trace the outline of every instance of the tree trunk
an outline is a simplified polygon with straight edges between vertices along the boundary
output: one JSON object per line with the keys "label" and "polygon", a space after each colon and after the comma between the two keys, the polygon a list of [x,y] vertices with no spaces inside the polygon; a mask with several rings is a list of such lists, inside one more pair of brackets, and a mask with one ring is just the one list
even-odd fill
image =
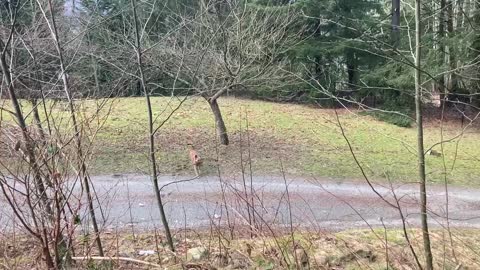
{"label": "tree trunk", "polygon": [[317,56],[313,59],[315,59],[314,68],[314,73],[315,79],[321,82],[324,75],[324,68],[322,58],[321,56]]}
{"label": "tree trunk", "polygon": [[[59,59],[61,75],[65,94],[66,94],[69,105],[69,109],[70,115],[74,129],[74,136],[76,144],[78,158],[79,160],[80,176],[82,180],[83,187],[87,196],[89,213],[91,218],[91,220],[95,235],[95,239],[100,257],[104,254],[97,221],[93,201],[93,197],[90,188],[89,178],[87,173],[87,169],[84,158],[82,146],[82,141],[79,124],[77,120],[69,83],[64,62],[62,49],[54,15],[54,8],[51,0],[48,0],[48,4],[51,16],[51,34],[55,44]],[[45,14],[45,20],[48,20]]]}
{"label": "tree trunk", "polygon": [[[437,41],[438,39],[439,59],[439,63],[443,66],[447,62],[445,50],[445,39],[444,41],[445,33],[445,16],[446,0],[440,0],[440,8],[438,22],[439,23],[438,28],[438,35]],[[438,89],[440,97],[440,107],[443,107],[447,96],[445,84],[445,74],[441,74],[438,79]]]}
{"label": "tree trunk", "polygon": [[356,69],[357,63],[355,53],[353,50],[349,49],[348,50],[346,54],[346,60],[347,72],[348,78],[349,90],[353,90],[356,89],[357,81],[357,67]]}
{"label": "tree trunk", "polygon": [[400,43],[400,0],[392,0],[392,45],[394,49],[397,49]]}
{"label": "tree trunk", "polygon": [[229,144],[229,140],[226,127],[223,118],[218,104],[216,99],[212,99],[214,100],[208,100],[208,102],[210,106],[214,116],[216,128],[216,132],[221,144],[223,145],[227,145]]}
{"label": "tree trunk", "polygon": [[152,168],[151,174],[154,187],[154,191],[160,213],[163,226],[164,226],[166,236],[169,247],[172,252],[176,251],[175,250],[170,230],[160,192],[158,182],[157,168],[155,150],[155,142],[154,138],[155,134],[154,127],[153,128],[154,122],[151,103],[150,96],[146,88],[146,82],[143,69],[142,54],[141,46],[140,33],[138,22],[138,17],[137,17],[135,0],[131,0],[135,30],[136,46],[135,50],[137,58],[137,62],[140,75],[140,79],[141,87],[143,91],[145,97],[147,108],[148,119],[149,135],[149,153],[150,161]]}
{"label": "tree trunk", "polygon": [[417,132],[417,143],[418,167],[420,182],[420,209],[422,229],[423,240],[425,256],[425,270],[433,270],[433,258],[431,250],[430,238],[428,226],[427,208],[426,185],[425,160],[423,132],[422,96],[421,87],[422,87],[421,76],[421,41],[422,35],[421,12],[421,0],[415,0],[415,23],[416,35],[415,42],[416,40],[415,67],[415,100],[416,110]]}
{"label": "tree trunk", "polygon": [[91,58],[92,62],[93,72],[95,84],[95,88],[93,96],[93,98],[95,98],[99,96],[103,96],[103,92],[102,94],[100,90],[100,85],[98,73],[98,65],[96,61],[93,56]]}
{"label": "tree trunk", "polygon": [[[41,141],[40,142],[41,145],[46,145],[47,142],[45,133],[42,126],[38,108],[38,103],[36,98],[32,98],[31,97],[30,102],[32,104],[32,108],[34,121],[40,136]],[[53,187],[51,180],[47,177],[44,178],[44,182],[47,186],[52,187]]]}
{"label": "tree trunk", "polygon": [[30,99],[30,101],[32,105],[32,108],[34,120],[36,126],[39,133],[40,137],[42,141],[41,143],[43,144],[47,143],[46,142],[45,134],[41,123],[40,115],[39,115],[37,99],[35,98]]}
{"label": "tree trunk", "polygon": [[[473,10],[472,13],[474,14],[473,17],[473,22],[476,28],[479,29],[480,27],[480,1],[475,1],[477,2],[471,5]],[[475,38],[474,38],[472,46],[473,50],[472,50],[474,54],[473,57],[478,58],[476,59],[480,58],[480,31],[476,31]],[[478,94],[480,90],[480,82],[477,82],[477,89],[475,93],[476,95],[473,96],[473,102],[474,106],[480,107],[480,98]],[[480,78],[480,66],[478,66],[477,69],[477,78]]]}
{"label": "tree trunk", "polygon": [[[469,13],[472,14],[472,24],[475,29],[480,29],[480,1],[474,1],[471,3],[469,3]],[[471,59],[480,59],[480,31],[476,31],[473,39],[472,46],[471,44],[472,49],[470,50],[471,54]],[[473,92],[471,104],[476,107],[480,107],[480,82],[475,83],[476,88]],[[480,78],[480,65],[477,65],[476,70],[477,78]]]}
{"label": "tree trunk", "polygon": [[[450,70],[447,74],[447,84],[448,100],[452,96],[454,96],[456,91],[457,85],[457,81],[455,73],[456,64],[455,55],[455,51],[453,50],[453,46],[449,45],[451,46],[446,46],[446,51],[447,55],[446,60],[448,64]],[[451,41],[454,36],[454,19],[453,4],[453,0],[447,0],[446,5],[447,21],[447,28],[448,36]],[[452,105],[452,103],[448,103],[446,104]]]}
{"label": "tree trunk", "polygon": [[464,23],[464,1],[462,0],[457,0],[456,6],[457,4],[456,17],[456,28],[459,29],[463,27]]}

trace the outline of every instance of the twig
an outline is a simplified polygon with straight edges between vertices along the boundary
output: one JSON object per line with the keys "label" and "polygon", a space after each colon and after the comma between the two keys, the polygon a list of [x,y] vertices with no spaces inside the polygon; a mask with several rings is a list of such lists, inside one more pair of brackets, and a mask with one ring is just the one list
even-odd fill
{"label": "twig", "polygon": [[76,261],[83,260],[91,260],[110,261],[115,261],[113,260],[122,261],[132,262],[136,263],[146,265],[160,268],[161,266],[157,264],[144,261],[136,259],[125,257],[111,257],[93,256],[87,256],[83,257],[72,257],[73,260],[78,260]]}
{"label": "twig", "polygon": [[159,189],[160,192],[165,188],[168,186],[175,184],[183,183],[185,182],[189,182],[194,180],[199,179],[199,176],[195,176],[197,177],[187,179],[172,181],[173,182],[169,182],[161,186]]}

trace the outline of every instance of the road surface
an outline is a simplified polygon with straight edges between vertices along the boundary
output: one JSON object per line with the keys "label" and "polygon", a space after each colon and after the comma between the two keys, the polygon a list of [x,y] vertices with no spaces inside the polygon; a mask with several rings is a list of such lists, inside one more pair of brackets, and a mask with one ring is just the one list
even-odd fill
{"label": "road surface", "polygon": [[[245,187],[241,178],[220,181],[217,177],[204,177],[188,181],[188,177],[170,176],[159,177],[160,186],[169,184],[162,189],[162,197],[169,222],[173,228],[198,228],[207,227],[212,223],[246,225],[248,220],[247,199],[251,205],[252,191],[254,195],[253,203],[256,214],[257,223],[279,226],[295,225],[310,228],[330,230],[386,226],[390,228],[401,226],[402,220],[399,211],[395,206],[398,200],[407,223],[411,226],[419,226],[418,186],[410,184],[396,184],[393,189],[387,186],[374,185],[376,193],[365,182],[354,182],[327,180],[286,179],[275,177],[254,177],[252,188],[248,177],[246,187],[248,199],[245,195]],[[95,204],[98,217],[103,229],[108,230],[134,228],[147,230],[162,227],[150,177],[143,175],[110,175],[91,177],[98,199]],[[480,228],[480,189],[449,187],[449,202],[448,209],[449,225],[453,227]],[[441,186],[429,186],[428,191],[430,226],[446,226],[447,218],[445,189]],[[11,212],[2,197],[0,201],[0,224],[5,228],[13,224]],[[88,224],[88,217],[85,204],[82,210],[84,224]],[[74,193],[81,189],[77,183]]]}

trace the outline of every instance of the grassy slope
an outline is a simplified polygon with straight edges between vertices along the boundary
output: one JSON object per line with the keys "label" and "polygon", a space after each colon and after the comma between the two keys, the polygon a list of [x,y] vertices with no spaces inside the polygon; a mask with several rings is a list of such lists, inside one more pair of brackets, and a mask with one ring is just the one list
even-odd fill
{"label": "grassy slope", "polygon": [[[335,116],[332,110],[312,108],[300,105],[280,104],[224,98],[219,101],[231,139],[231,146],[217,148],[215,138],[213,118],[207,104],[201,99],[194,98],[187,101],[159,131],[157,138],[160,170],[161,174],[172,173],[191,173],[186,144],[192,142],[206,161],[202,173],[217,174],[215,163],[218,148],[220,166],[224,174],[237,174],[241,171],[240,160],[240,137],[243,138],[243,158],[247,156],[247,134],[245,130],[245,115],[248,115],[250,144],[253,170],[255,174],[279,174],[281,158],[286,172],[293,175],[359,179],[361,175],[336,124]],[[384,178],[385,171],[394,181],[416,181],[416,158],[415,154],[416,132],[414,128],[402,128],[378,121],[368,116],[360,116],[341,110],[340,118],[357,156],[369,176],[376,178]],[[146,122],[147,118],[143,98],[124,98],[111,101],[113,106],[110,115],[96,137],[90,166],[94,174],[135,172],[146,171],[148,167],[147,158]],[[445,144],[445,162],[448,169],[447,176],[450,182],[460,184],[480,184],[479,174],[480,132],[471,128],[462,138]],[[429,180],[436,182],[443,182],[443,157],[427,156]],[[179,101],[169,103],[170,98],[153,98],[153,106],[160,123]],[[440,140],[440,129],[438,123],[429,123],[425,133],[427,148]],[[444,133],[445,139],[457,135],[460,129],[460,123],[447,125]],[[86,116],[92,114],[97,105],[92,101],[88,101],[79,108]],[[64,117],[69,116],[57,105],[53,115]],[[91,127],[99,125],[93,120]],[[454,171],[449,170],[454,163]],[[435,150],[441,151],[438,145]],[[243,131],[239,131],[241,123]]]}

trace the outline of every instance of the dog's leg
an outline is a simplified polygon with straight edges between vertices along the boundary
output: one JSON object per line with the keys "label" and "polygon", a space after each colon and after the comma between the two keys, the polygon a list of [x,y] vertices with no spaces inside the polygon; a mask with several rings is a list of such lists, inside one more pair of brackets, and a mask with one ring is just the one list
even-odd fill
{"label": "dog's leg", "polygon": [[198,165],[197,167],[197,165],[193,165],[196,177],[200,176],[199,175]]}

